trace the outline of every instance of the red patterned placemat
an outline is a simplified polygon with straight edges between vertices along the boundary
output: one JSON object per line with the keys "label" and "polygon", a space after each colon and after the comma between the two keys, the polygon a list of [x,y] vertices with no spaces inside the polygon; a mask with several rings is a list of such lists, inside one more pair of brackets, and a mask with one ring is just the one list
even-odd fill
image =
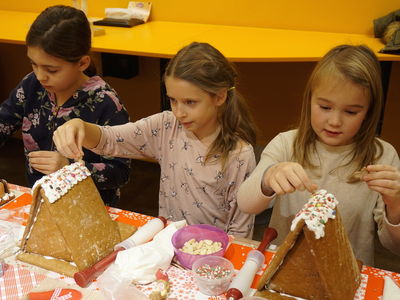
{"label": "red patterned placemat", "polygon": [[15,300],[19,299],[26,294],[43,280],[47,277],[41,274],[38,274],[29,270],[8,264],[3,264],[3,269],[4,273],[2,277],[0,277],[0,299]]}

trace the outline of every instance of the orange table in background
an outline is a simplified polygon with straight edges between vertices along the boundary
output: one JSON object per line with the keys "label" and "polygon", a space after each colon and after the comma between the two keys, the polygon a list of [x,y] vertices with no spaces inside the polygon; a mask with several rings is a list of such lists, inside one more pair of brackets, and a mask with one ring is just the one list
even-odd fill
{"label": "orange table in background", "polygon": [[[400,274],[371,267],[367,266],[363,266],[362,271],[362,282],[355,298],[356,299],[378,300],[383,293],[384,281],[384,276],[391,276],[394,280],[400,284]],[[172,300],[174,294],[179,299],[196,299],[197,288],[189,271],[179,269],[175,267],[168,272],[172,285],[170,296]],[[32,197],[27,188],[11,185],[11,189],[24,192],[14,200],[1,208],[11,211],[7,220],[18,223],[25,225],[27,220]],[[236,270],[239,270],[245,261],[248,252],[258,246],[258,242],[238,238],[233,240],[224,256],[233,263]],[[112,218],[115,220],[139,227],[143,225],[154,217],[144,215],[111,207],[107,207],[108,211]],[[4,290],[2,284],[4,285],[3,278],[0,278],[0,299],[18,299],[20,298],[3,297]],[[269,263],[274,253],[266,250],[265,253],[266,263]],[[261,270],[256,276],[253,282],[253,289],[262,274]],[[226,299],[224,295],[214,297],[209,297],[210,300]],[[143,292],[152,290],[150,285],[141,288]],[[39,280],[38,279],[31,275],[35,282]],[[263,270],[267,267],[264,264]],[[30,291],[26,289],[25,293]]]}

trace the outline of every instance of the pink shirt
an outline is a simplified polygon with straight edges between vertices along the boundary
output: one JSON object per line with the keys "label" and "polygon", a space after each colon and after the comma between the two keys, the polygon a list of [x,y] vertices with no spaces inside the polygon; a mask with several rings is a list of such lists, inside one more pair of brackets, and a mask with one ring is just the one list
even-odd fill
{"label": "pink shirt", "polygon": [[236,198],[239,186],[249,175],[255,167],[255,156],[252,146],[244,143],[242,148],[231,152],[223,172],[220,161],[210,161],[204,164],[204,159],[208,151],[208,146],[216,137],[218,132],[212,137],[207,145],[202,142],[192,133],[184,128],[170,111],[165,111],[140,120],[134,123],[128,123],[123,125],[101,127],[102,133],[101,139],[97,147],[91,150],[99,154],[139,159],[152,158],[158,161],[161,168],[159,202],[159,215],[166,217],[171,216],[173,220],[185,219],[190,224],[200,224],[204,223],[214,225],[224,230],[230,234],[251,238],[254,224],[254,216],[241,212],[238,208]]}

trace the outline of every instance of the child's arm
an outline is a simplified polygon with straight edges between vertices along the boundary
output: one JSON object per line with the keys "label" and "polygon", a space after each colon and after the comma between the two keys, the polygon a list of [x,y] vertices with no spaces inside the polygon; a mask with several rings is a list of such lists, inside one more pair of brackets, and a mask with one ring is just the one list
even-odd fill
{"label": "child's arm", "polygon": [[400,224],[400,173],[399,169],[393,166],[387,165],[371,165],[367,166],[368,173],[362,178],[368,185],[370,189],[380,193],[385,204],[386,208],[386,212],[387,218],[390,223],[395,225]]}
{"label": "child's arm", "polygon": [[[131,122],[121,125],[105,126],[101,126],[81,121],[71,124],[72,120],[58,128],[62,128],[62,134],[58,137],[57,148],[64,156],[68,154],[67,158],[81,153],[77,150],[84,147],[97,154],[118,157],[141,159],[149,159],[159,160],[164,147],[169,147],[169,142],[174,138],[176,130],[180,130],[179,123],[170,111],[165,111],[160,113],[144,118],[133,123]],[[70,123],[74,132],[69,133],[65,126]],[[63,148],[62,153],[60,150],[59,145]]]}
{"label": "child's arm", "polygon": [[83,152],[82,147],[89,149],[94,148],[99,143],[101,136],[101,132],[100,127],[96,125],[91,123],[85,122],[80,119],[76,118],[68,121],[57,129],[54,133],[53,139],[57,149],[60,153],[66,157],[73,159],[79,159],[83,157]]}
{"label": "child's arm", "polygon": [[238,205],[241,210],[248,213],[259,213],[268,208],[276,193],[282,194],[290,192],[296,189],[306,189],[312,191],[317,187],[311,183],[303,168],[298,164],[289,162],[292,156],[292,147],[295,131],[289,131],[278,135],[266,146],[261,155],[260,161],[255,169],[248,179],[242,184],[238,192]]}

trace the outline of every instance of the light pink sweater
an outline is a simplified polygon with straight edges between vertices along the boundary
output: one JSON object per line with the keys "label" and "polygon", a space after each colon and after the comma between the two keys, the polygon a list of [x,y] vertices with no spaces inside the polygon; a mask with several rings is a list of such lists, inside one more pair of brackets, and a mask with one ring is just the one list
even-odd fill
{"label": "light pink sweater", "polygon": [[[230,234],[251,238],[254,224],[254,216],[241,212],[238,208],[236,199],[237,191],[240,185],[249,175],[255,167],[255,156],[252,146],[247,144],[240,149],[232,151],[224,171],[222,170],[220,162],[213,160],[204,165],[204,159],[208,151],[208,145],[203,144],[194,134],[182,127],[171,111],[165,111],[132,123],[109,127],[101,127],[102,135],[99,145],[91,150],[99,154],[139,159],[152,158],[159,162],[161,169],[159,201],[159,215],[166,217],[171,216],[173,220],[185,219],[190,224],[200,224],[204,223],[214,225],[224,230]],[[218,132],[208,141],[210,142],[216,138]]]}

